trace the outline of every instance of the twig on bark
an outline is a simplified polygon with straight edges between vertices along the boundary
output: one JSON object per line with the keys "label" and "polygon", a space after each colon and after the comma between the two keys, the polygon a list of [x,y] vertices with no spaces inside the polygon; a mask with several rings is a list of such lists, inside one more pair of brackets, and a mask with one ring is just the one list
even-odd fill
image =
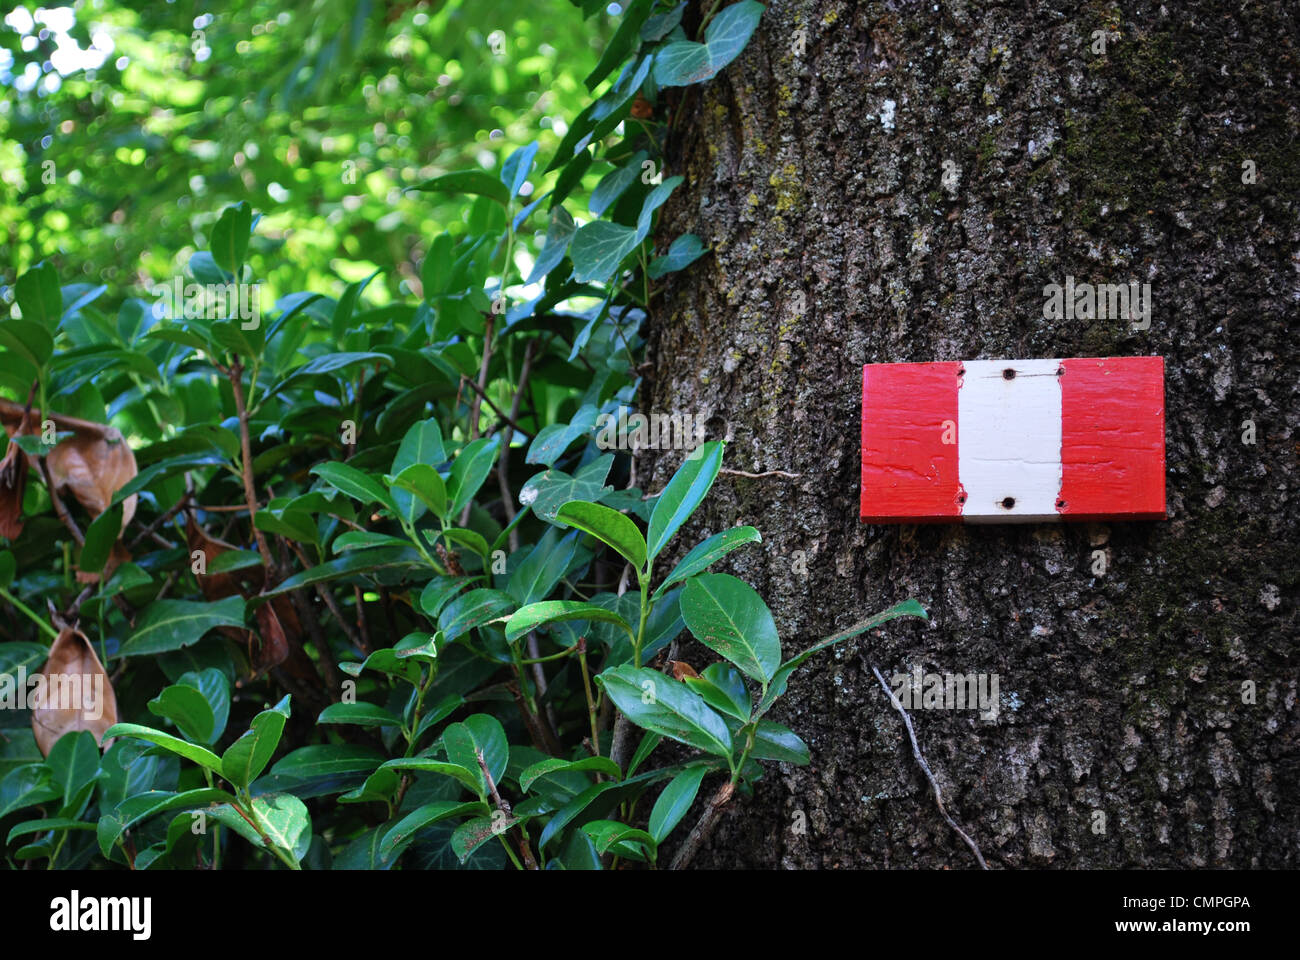
{"label": "twig on bark", "polygon": [[793,479],[801,478],[802,474],[789,472],[780,470],[773,470],[756,473],[726,468],[719,469],[720,473],[750,478],[761,478],[777,476]]}
{"label": "twig on bark", "polygon": [[684,869],[691,861],[716,826],[726,805],[734,794],[735,782],[727,781],[720,786],[711,799],[706,809],[685,840],[675,853],[669,869],[674,870]]}
{"label": "twig on bark", "polygon": [[909,737],[915,759],[931,785],[938,810],[947,823],[965,842],[973,853],[981,869],[989,869],[976,843],[954,820],[947,812],[944,806],[939,785],[935,779],[930,768],[921,752],[910,717],[881,674],[873,664],[872,670],[893,706],[901,715]]}

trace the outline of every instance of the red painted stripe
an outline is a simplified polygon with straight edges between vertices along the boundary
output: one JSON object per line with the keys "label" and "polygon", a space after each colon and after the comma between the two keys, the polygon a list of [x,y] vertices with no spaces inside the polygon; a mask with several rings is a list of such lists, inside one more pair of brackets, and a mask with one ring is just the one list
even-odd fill
{"label": "red painted stripe", "polygon": [[[958,476],[958,447],[956,442],[944,444],[945,423],[957,424],[961,362],[869,364],[863,370],[861,518],[873,522],[914,522],[960,516],[963,498]],[[956,440],[956,429],[953,425],[949,439]]]}
{"label": "red painted stripe", "polygon": [[1165,518],[1165,453],[1163,360],[1160,356],[1062,360],[1062,484],[1056,508],[1069,520]]}

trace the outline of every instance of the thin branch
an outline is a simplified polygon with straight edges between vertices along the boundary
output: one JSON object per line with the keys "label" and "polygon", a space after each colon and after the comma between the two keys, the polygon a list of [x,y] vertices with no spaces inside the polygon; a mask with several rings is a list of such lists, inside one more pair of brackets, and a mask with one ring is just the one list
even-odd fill
{"label": "thin branch", "polygon": [[240,434],[242,478],[250,524],[256,544],[266,570],[268,583],[276,578],[276,567],[263,533],[255,524],[257,499],[253,482],[251,444],[249,428],[249,417],[242,382],[243,367],[237,357],[230,367],[228,373],[237,410]]}
{"label": "thin branch", "polygon": [[[513,495],[509,485],[508,474],[510,443],[508,439],[502,443],[497,471],[499,488],[501,492],[503,509],[507,527],[512,523],[516,515],[513,503]],[[518,384],[513,399],[509,419],[512,424],[517,421],[522,398],[526,391],[535,342],[531,339],[526,346]],[[511,529],[509,536],[509,545],[512,553],[519,549],[519,538],[517,530]]]}
{"label": "thin branch", "polygon": [[938,810],[944,819],[965,842],[973,853],[982,870],[989,869],[976,843],[953,819],[947,812],[944,806],[940,788],[921,752],[910,717],[874,664],[872,671],[891,702],[901,715],[911,742],[914,757],[931,785]]}
{"label": "thin branch", "polygon": [[682,870],[688,865],[715,827],[721,816],[723,809],[733,796],[735,788],[735,783],[729,780],[722,784],[711,799],[706,809],[685,840],[675,853],[670,865],[669,870]]}
{"label": "thin branch", "polygon": [[[476,756],[494,802],[498,810],[504,815],[507,825],[513,824],[514,820],[510,804],[502,798],[485,760],[482,749],[476,748]],[[539,868],[531,850],[527,833],[523,823],[519,823],[520,838],[519,843],[520,851],[524,866],[531,871]]]}
{"label": "thin branch", "polygon": [[499,418],[518,432],[532,440],[535,434],[523,428],[513,419],[505,414],[479,386],[474,381],[462,376],[462,383],[467,385],[474,389],[480,399],[488,405]]}

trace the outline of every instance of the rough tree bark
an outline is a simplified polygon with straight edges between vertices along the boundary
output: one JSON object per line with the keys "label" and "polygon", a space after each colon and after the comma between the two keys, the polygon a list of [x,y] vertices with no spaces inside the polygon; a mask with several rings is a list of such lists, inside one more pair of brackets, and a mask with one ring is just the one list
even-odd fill
{"label": "rough tree bark", "polygon": [[[695,865],[719,867],[974,867],[973,854],[939,815],[900,721],[871,670],[998,674],[1002,707],[995,721],[968,711],[912,711],[918,738],[954,819],[977,841],[991,867],[1299,867],[1296,638],[1300,504],[1298,352],[1287,325],[1300,303],[1297,8],[1287,0],[1245,3],[934,3],[773,0],[746,53],[711,84],[676,97],[668,170],[688,178],[667,209],[660,241],[694,230],[713,253],[668,281],[652,315],[648,409],[705,413],[732,433],[725,467],[798,473],[799,478],[723,476],[683,542],[741,522],[758,526],[765,540],[722,566],[752,582],[772,605],[788,653],[910,595],[927,606],[932,622],[902,621],[813,660],[774,715],[811,744],[812,766],[773,765],[751,799],[738,797]],[[1107,525],[871,526],[858,521],[860,370],[864,362],[1155,354],[1166,357],[1168,520]],[[1043,320],[1044,286],[1069,276],[1095,283],[1150,282],[1154,304],[1149,331],[1120,320]],[[648,489],[660,489],[682,454],[659,453]],[[715,657],[694,646],[683,654],[699,668]],[[1105,550],[1107,573],[1092,573],[1094,550]],[[1243,703],[1244,682],[1254,682],[1255,703]],[[1250,159],[1258,182],[1242,182]]]}

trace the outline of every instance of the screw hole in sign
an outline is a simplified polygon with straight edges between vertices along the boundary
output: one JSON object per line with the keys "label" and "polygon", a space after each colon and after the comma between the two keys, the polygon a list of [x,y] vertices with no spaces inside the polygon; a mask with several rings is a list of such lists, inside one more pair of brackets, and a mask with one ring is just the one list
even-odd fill
{"label": "screw hole in sign", "polygon": [[1013,380],[1016,376],[1016,371],[1012,368],[1005,368],[1002,373],[1003,379],[1008,380]]}
{"label": "screw hole in sign", "polygon": [[1010,509],[1014,508],[1016,502],[1014,497],[1006,497],[1001,502],[1001,506],[1006,509]]}

